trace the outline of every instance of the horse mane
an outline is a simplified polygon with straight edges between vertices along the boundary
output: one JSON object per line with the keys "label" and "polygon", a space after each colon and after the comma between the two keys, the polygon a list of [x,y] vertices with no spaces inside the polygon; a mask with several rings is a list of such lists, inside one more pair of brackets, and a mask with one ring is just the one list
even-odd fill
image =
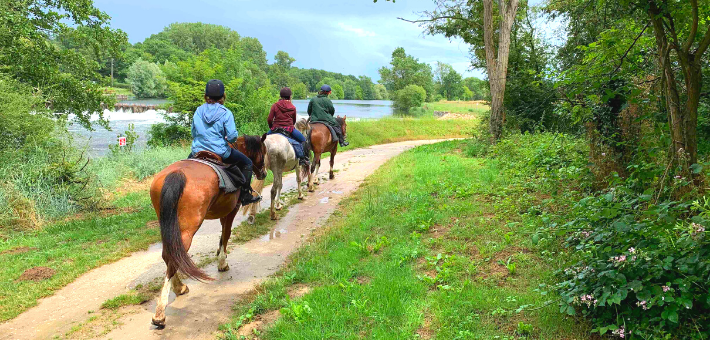
{"label": "horse mane", "polygon": [[262,150],[262,140],[260,136],[255,136],[245,135],[244,138],[244,143],[247,153],[255,155],[261,152]]}
{"label": "horse mane", "polygon": [[335,117],[336,122],[341,126],[343,126],[345,121],[345,119],[341,117]]}

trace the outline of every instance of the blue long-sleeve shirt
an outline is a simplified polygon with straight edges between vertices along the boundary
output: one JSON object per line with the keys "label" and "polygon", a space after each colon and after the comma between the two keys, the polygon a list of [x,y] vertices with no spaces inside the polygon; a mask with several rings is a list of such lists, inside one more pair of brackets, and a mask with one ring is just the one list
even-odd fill
{"label": "blue long-sleeve shirt", "polygon": [[192,152],[196,153],[200,151],[211,151],[224,158],[228,157],[230,152],[230,148],[226,141],[234,142],[238,136],[233,115],[231,111],[219,103],[211,104],[206,103],[197,108],[193,117],[192,130],[193,143],[192,141]]}

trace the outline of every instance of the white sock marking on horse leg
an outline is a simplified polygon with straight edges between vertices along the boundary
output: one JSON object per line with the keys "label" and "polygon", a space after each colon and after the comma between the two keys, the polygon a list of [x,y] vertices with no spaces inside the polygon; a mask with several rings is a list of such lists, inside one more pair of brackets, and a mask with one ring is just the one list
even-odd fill
{"label": "white sock marking on horse leg", "polygon": [[227,255],[226,253],[226,249],[225,245],[221,245],[218,257],[219,262],[218,269],[223,271],[224,270],[228,269],[228,265],[226,261]]}
{"label": "white sock marking on horse leg", "polygon": [[164,282],[158,302],[156,307],[156,311],[153,319],[154,323],[157,321],[162,322],[164,326],[165,318],[165,310],[167,306],[169,299],[170,292],[172,284],[172,278],[168,279],[166,275]]}

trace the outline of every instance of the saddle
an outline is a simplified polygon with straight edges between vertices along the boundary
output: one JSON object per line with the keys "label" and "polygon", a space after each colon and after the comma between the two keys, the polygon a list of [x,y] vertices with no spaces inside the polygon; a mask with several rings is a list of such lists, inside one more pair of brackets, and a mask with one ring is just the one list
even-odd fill
{"label": "saddle", "polygon": [[313,128],[312,125],[317,124],[321,124],[327,127],[331,133],[331,137],[333,141],[338,141],[339,139],[339,138],[334,128],[328,124],[321,122],[309,122],[310,126],[311,124],[311,129]]}
{"label": "saddle", "polygon": [[246,182],[245,177],[239,167],[233,164],[224,164],[220,156],[210,151],[200,151],[186,160],[195,161],[210,166],[216,173],[219,179],[219,188],[226,193],[231,193],[240,190]]}

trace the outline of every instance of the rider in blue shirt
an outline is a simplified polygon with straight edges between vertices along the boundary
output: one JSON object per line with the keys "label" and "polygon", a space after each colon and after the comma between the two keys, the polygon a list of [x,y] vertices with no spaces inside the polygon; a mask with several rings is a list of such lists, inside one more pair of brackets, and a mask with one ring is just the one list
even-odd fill
{"label": "rider in blue shirt", "polygon": [[194,112],[192,127],[192,155],[200,151],[209,151],[221,156],[224,163],[229,164],[235,164],[243,171],[246,181],[241,194],[243,206],[259,201],[261,197],[252,195],[251,183],[253,163],[248,157],[236,149],[230,147],[228,143],[234,143],[238,136],[232,112],[223,105],[225,100],[225,89],[222,81],[214,79],[207,82],[204,98],[206,102]]}

